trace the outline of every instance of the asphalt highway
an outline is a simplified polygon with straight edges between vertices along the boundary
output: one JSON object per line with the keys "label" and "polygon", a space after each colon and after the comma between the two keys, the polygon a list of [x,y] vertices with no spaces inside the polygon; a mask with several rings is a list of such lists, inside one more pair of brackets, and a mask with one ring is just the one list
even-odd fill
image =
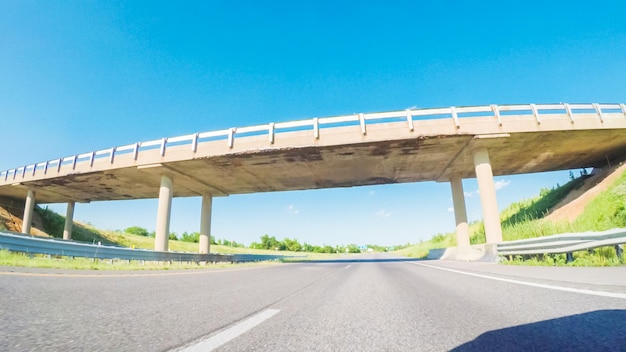
{"label": "asphalt highway", "polygon": [[281,264],[213,270],[122,272],[98,272],[8,268],[0,268],[0,351],[393,351],[626,351],[626,268],[546,268],[505,266],[496,264],[398,260],[382,256],[362,256],[329,262]]}

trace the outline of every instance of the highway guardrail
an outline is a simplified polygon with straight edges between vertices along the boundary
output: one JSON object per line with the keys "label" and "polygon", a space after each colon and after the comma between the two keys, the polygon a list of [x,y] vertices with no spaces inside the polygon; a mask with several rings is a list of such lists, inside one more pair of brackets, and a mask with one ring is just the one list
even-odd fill
{"label": "highway guardrail", "polygon": [[626,242],[626,229],[622,228],[617,228],[600,232],[570,233],[562,234],[512,241],[503,242],[497,244],[497,252],[499,256],[535,255],[552,254],[561,254],[565,253],[567,256],[567,262],[573,261],[573,252],[587,250],[591,250],[602,247],[614,246],[618,257],[623,260],[623,249],[622,245]]}
{"label": "highway guardrail", "polygon": [[33,254],[42,254],[54,256],[81,257],[100,259],[110,259],[156,261],[203,262],[250,262],[255,261],[278,260],[285,257],[281,255],[230,254],[204,254],[184,252],[162,252],[143,249],[135,249],[116,246],[92,244],[82,242],[32,236],[6,231],[0,231],[0,249]]}

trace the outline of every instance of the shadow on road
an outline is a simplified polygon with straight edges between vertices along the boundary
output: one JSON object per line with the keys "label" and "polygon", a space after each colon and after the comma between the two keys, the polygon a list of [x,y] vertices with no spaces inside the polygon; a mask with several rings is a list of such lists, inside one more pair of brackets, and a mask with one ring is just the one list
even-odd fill
{"label": "shadow on road", "polygon": [[482,334],[475,339],[451,350],[457,352],[482,351],[626,351],[626,310],[601,310],[569,316],[492,331]]}

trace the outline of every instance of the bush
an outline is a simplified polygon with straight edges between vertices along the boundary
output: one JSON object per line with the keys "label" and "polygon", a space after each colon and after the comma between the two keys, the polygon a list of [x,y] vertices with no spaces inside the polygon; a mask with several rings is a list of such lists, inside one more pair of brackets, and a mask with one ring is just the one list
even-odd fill
{"label": "bush", "polygon": [[190,234],[186,232],[184,232],[181,236],[180,240],[184,242],[188,242],[197,243],[199,242],[199,238],[200,234],[198,232],[194,232]]}
{"label": "bush", "polygon": [[149,233],[147,229],[137,226],[133,226],[124,230],[125,233],[141,236],[149,237]]}

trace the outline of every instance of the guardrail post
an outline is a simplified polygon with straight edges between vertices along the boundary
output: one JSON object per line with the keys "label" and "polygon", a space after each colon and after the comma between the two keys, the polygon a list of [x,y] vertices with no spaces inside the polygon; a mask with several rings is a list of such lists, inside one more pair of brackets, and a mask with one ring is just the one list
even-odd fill
{"label": "guardrail post", "polygon": [[623,253],[624,251],[622,245],[618,245],[620,244],[616,245],[615,244],[615,248],[616,254],[617,256],[620,261],[623,261]]}
{"label": "guardrail post", "polygon": [[212,195],[207,193],[207,194],[202,195],[201,221],[199,241],[199,253],[203,254],[210,253],[211,220],[212,206]]}
{"label": "guardrail post", "polygon": [[474,149],[474,158],[475,170],[478,183],[483,214],[486,237],[486,243],[497,243],[502,242],[502,232],[497,203],[496,193],[492,170],[488,152],[486,148]]}
{"label": "guardrail post", "polygon": [[27,195],[23,219],[22,229],[22,233],[26,234],[30,234],[31,229],[34,210],[35,202],[36,202],[35,197],[36,196],[35,191],[29,189]]}
{"label": "guardrail post", "polygon": [[65,240],[69,240],[71,239],[73,223],[73,217],[74,213],[75,203],[74,201],[70,201],[67,205],[67,209],[66,213],[65,224],[63,234],[63,239]]}
{"label": "guardrail post", "polygon": [[453,176],[450,180],[456,225],[457,247],[467,247],[470,245],[469,232],[467,220],[466,204],[465,204],[462,180],[459,176]]}
{"label": "guardrail post", "polygon": [[566,263],[569,263],[573,261],[574,260],[573,255],[573,253],[571,252],[567,252],[566,255]]}
{"label": "guardrail post", "polygon": [[155,237],[155,251],[168,251],[169,230],[171,213],[171,205],[173,193],[173,186],[172,179],[166,175],[162,175],[159,195],[156,226]]}

